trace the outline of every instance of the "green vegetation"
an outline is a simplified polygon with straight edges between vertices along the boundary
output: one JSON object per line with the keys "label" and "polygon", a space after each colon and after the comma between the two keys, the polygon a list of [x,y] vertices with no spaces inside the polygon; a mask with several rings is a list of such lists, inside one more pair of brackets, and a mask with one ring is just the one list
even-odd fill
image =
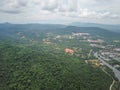
{"label": "green vegetation", "polygon": [[[0,90],[109,90],[109,88],[112,82],[112,78],[110,77],[98,67],[96,67],[90,64],[91,63],[86,64],[84,60],[91,60],[95,59],[94,55],[93,54],[93,50],[95,51],[100,50],[99,48],[95,48],[90,46],[91,42],[85,42],[87,41],[86,37],[89,39],[98,39],[98,37],[96,34],[100,33],[100,35],[104,35],[104,30],[98,32],[94,30],[98,29],[101,30],[100,28],[92,28],[94,27],[88,28],[90,27],[84,28],[59,26],[45,25],[8,25],[10,24],[4,25],[5,24],[1,25],[0,26]],[[85,30],[89,30],[84,32],[84,33],[89,32],[91,36],[73,36],[72,33],[79,33],[79,28],[81,33]],[[74,54],[72,55],[66,52],[65,51],[66,47],[74,51]],[[119,86],[115,86],[116,90],[120,87]],[[81,43],[80,40],[84,40]],[[96,36],[92,37],[92,35]],[[116,35],[116,33],[113,34]],[[90,30],[87,29],[89,28]],[[100,36],[99,37],[101,40]],[[108,35],[107,38],[109,37]]]}
{"label": "green vegetation", "polygon": [[1,80],[0,86],[0,90],[108,90],[110,85],[112,81],[113,80],[109,77],[103,72],[98,68],[94,68],[90,65],[84,63],[84,60],[82,60],[74,56],[70,56],[64,53],[58,54],[53,53],[51,52],[50,54],[50,50],[46,47],[38,46],[39,50],[34,49],[30,46],[22,46],[9,45],[5,43],[1,42],[0,43],[0,72],[1,70],[0,77],[0,82]]}

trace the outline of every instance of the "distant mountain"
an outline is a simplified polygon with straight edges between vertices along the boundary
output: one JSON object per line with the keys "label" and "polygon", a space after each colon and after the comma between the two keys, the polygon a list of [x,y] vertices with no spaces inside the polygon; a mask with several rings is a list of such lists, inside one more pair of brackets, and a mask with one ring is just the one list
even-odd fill
{"label": "distant mountain", "polygon": [[118,33],[111,31],[101,28],[97,27],[81,27],[73,26],[69,26],[65,28],[63,28],[59,31],[65,33],[72,33],[70,32],[77,33],[81,33],[79,32],[84,33],[90,33],[92,35],[99,36],[107,38],[108,38],[112,39],[110,38],[118,39],[119,38],[120,40],[120,33]]}
{"label": "distant mountain", "polygon": [[1,23],[0,26],[0,36],[8,36],[15,37],[14,34],[16,34],[18,32],[30,33],[35,32],[47,32],[49,30],[54,30],[55,28],[55,30],[66,27],[65,25],[55,24],[15,24],[5,23]]}
{"label": "distant mountain", "polygon": [[37,24],[33,23],[35,24],[16,24],[4,23],[0,23],[0,29],[4,28],[5,29],[9,29],[7,28],[12,29],[27,29],[25,28],[30,29],[49,29],[56,28],[60,28],[67,27],[65,25],[57,24],[41,24],[35,23]]}
{"label": "distant mountain", "polygon": [[31,37],[35,38],[36,36],[36,34],[40,34],[43,35],[43,33],[49,33],[49,32],[57,34],[64,34],[79,33],[90,33],[91,35],[103,37],[113,39],[120,39],[120,33],[118,33],[104,29],[105,28],[95,27],[90,27],[89,24],[86,28],[85,25],[82,25],[78,27],[79,26],[71,26],[59,25],[55,24],[57,25],[51,24],[15,24],[3,23],[5,24],[0,24],[0,36],[5,37],[9,37],[16,38],[18,37],[17,33],[22,33],[29,37],[29,38]]}
{"label": "distant mountain", "polygon": [[72,22],[74,23],[69,24],[73,26],[84,27],[98,27],[106,29],[111,31],[118,32],[120,33],[120,25],[112,25],[102,24],[94,23],[90,23],[76,22]]}

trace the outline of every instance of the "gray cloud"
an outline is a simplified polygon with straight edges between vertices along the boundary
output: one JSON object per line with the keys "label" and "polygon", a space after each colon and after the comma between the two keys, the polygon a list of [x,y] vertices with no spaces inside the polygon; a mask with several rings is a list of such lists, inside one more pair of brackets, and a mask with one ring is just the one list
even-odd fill
{"label": "gray cloud", "polygon": [[[54,19],[52,16],[56,16],[58,18],[63,17],[71,19],[76,18],[77,20],[82,18],[85,19],[96,19],[96,22],[99,19],[114,19],[112,20],[119,19],[120,17],[120,10],[119,12],[120,4],[119,6],[120,1],[118,0],[0,0],[0,13],[14,14],[17,14],[22,15],[27,17],[28,14],[28,17],[32,17],[32,19],[35,19],[36,17],[36,16],[41,18],[44,16],[49,16],[50,19],[52,17]],[[35,17],[29,16],[33,14],[33,15],[35,14],[36,15]],[[4,17],[3,15],[2,17]],[[45,20],[45,17],[44,18]]]}
{"label": "gray cloud", "polygon": [[[37,11],[46,11],[54,13],[61,15],[68,16],[68,17],[70,16],[79,18],[77,17],[88,17],[92,18],[90,17],[97,18],[118,18],[118,15],[106,10],[107,11],[101,12],[99,9],[98,11],[87,9],[89,8],[83,8],[82,9],[81,4],[89,4],[90,2],[91,1],[91,4],[94,4],[100,2],[107,2],[103,0],[99,1],[101,0],[67,0],[66,1],[62,0],[58,1],[59,0],[30,0],[33,2],[30,5],[34,6],[32,7],[39,10]],[[27,11],[28,7],[29,9],[28,4],[31,2],[27,0],[1,0],[0,7],[0,11],[5,13],[18,14],[23,12],[25,8]],[[113,0],[109,0],[111,1]]]}
{"label": "gray cloud", "polygon": [[17,14],[22,13],[22,11],[16,10],[0,10],[2,12],[10,14]]}
{"label": "gray cloud", "polygon": [[17,13],[21,13],[24,7],[25,8],[26,7],[28,2],[26,1],[28,0],[0,0],[0,11],[2,12],[16,14]]}
{"label": "gray cloud", "polygon": [[58,1],[52,0],[48,0],[50,1],[44,1],[41,5],[41,9],[44,10],[53,11],[58,8]]}

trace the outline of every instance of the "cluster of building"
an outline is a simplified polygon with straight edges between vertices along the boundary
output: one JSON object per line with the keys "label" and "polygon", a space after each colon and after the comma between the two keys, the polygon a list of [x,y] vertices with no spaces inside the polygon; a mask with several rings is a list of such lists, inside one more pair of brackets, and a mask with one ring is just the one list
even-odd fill
{"label": "cluster of building", "polygon": [[94,40],[90,39],[86,40],[91,43],[104,43],[104,40],[100,39]]}
{"label": "cluster of building", "polygon": [[90,44],[91,47],[101,48],[105,48],[106,47],[98,44]]}
{"label": "cluster of building", "polygon": [[87,33],[72,33],[72,36],[89,36],[91,34]]}

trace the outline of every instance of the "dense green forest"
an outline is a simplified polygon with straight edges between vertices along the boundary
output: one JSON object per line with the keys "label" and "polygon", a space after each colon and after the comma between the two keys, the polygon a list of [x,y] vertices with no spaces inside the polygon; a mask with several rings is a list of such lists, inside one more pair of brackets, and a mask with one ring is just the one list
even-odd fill
{"label": "dense green forest", "polygon": [[[92,50],[96,51],[100,49],[98,48],[91,48],[90,43],[88,42],[81,42],[79,41],[84,40],[83,37],[79,36],[73,36],[72,33],[78,33],[80,32],[93,34],[91,36],[87,36],[88,38],[97,39],[98,37],[101,39],[110,37],[112,34],[112,32],[104,30],[99,28],[91,27],[86,27],[88,28],[83,27],[79,28],[80,27],[68,27],[60,25],[27,25],[17,25],[1,24],[0,27],[0,90],[109,90],[111,84],[113,80],[111,77],[101,70],[101,68],[93,65],[90,63],[86,64],[84,60],[88,60],[97,59],[90,53]],[[75,51],[73,55],[70,54],[65,52],[66,47],[71,49]],[[115,34],[117,39],[119,35],[116,33],[113,33],[113,37]],[[104,33],[110,33],[109,35],[105,36]],[[84,31],[84,30],[88,30],[89,31]],[[117,89],[115,90],[117,90],[118,86],[114,86],[117,87]],[[99,32],[95,31],[98,30]],[[93,36],[94,34],[94,37],[90,37]],[[97,34],[100,33],[99,35]],[[106,37],[101,37],[104,36]]]}
{"label": "dense green forest", "polygon": [[45,50],[45,47],[39,47],[39,51],[28,46],[17,46],[8,44],[4,42],[0,42],[0,72],[1,70],[0,77],[0,82],[1,80],[0,86],[0,90],[108,90],[109,88],[109,86],[112,81],[110,77],[109,77],[103,72],[98,68],[95,68],[90,65],[84,63],[84,61],[76,57],[70,56],[63,53],[59,54],[50,53],[49,49]]}

